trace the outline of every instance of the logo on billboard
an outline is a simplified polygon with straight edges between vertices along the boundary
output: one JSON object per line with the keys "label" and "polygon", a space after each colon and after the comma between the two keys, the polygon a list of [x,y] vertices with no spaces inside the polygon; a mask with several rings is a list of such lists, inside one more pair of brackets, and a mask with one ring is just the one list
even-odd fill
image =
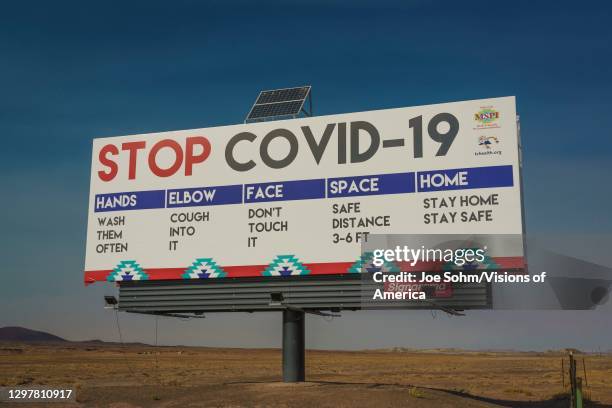
{"label": "logo on billboard", "polygon": [[481,135],[478,139],[478,145],[480,148],[480,150],[475,152],[475,156],[488,155],[501,155],[501,150],[495,148],[499,143],[499,139],[495,136],[487,136]]}
{"label": "logo on billboard", "polygon": [[491,106],[487,106],[485,107],[481,107],[481,110],[474,114],[474,119],[476,122],[476,129],[499,128],[499,125],[498,121],[500,117],[500,113]]}

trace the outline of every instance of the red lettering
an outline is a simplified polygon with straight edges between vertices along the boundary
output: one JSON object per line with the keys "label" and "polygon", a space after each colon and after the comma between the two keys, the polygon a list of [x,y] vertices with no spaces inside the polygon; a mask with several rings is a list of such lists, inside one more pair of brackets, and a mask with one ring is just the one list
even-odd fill
{"label": "red lettering", "polygon": [[[203,162],[207,159],[211,152],[211,145],[208,139],[199,135],[194,137],[188,137],[186,140],[185,167],[185,176],[191,176],[194,164]],[[202,146],[202,153],[198,155],[194,155],[194,146],[197,145]]]}
{"label": "red lettering", "polygon": [[[180,145],[176,141],[169,139],[165,139],[155,144],[149,153],[148,160],[149,167],[153,173],[159,177],[168,177],[174,175],[181,166],[183,161],[183,152]],[[175,153],[175,161],[169,168],[163,169],[158,166],[156,161],[157,153],[165,147],[171,148]]]}
{"label": "red lettering", "polygon": [[135,179],[136,173],[137,151],[145,148],[145,141],[139,141],[135,142],[128,142],[122,144],[122,151],[129,151],[129,172],[128,179]]}
{"label": "red lettering", "polygon": [[98,175],[101,180],[107,182],[112,180],[117,174],[118,170],[118,166],[116,162],[111,159],[107,158],[108,154],[111,154],[115,156],[118,155],[119,151],[115,145],[110,144],[104,146],[99,153],[99,162],[104,166],[108,167],[108,171],[102,170],[98,171]]}

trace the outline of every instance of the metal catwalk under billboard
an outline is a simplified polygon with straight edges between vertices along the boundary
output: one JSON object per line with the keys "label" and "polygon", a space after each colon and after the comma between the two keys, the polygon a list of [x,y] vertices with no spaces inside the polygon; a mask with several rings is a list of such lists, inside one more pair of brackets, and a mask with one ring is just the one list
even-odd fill
{"label": "metal catwalk under billboard", "polygon": [[[523,234],[517,123],[515,97],[498,98],[230,126],[95,139],[93,145],[85,269],[85,282],[238,277],[344,274],[359,272],[362,244],[372,234]],[[511,268],[523,263],[522,249],[503,254],[500,266]]]}

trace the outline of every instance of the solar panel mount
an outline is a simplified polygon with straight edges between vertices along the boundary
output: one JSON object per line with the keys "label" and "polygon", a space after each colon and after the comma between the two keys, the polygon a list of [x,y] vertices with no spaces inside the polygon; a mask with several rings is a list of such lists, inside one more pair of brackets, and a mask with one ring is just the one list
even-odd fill
{"label": "solar panel mount", "polygon": [[261,91],[245,119],[245,123],[249,123],[270,120],[275,120],[287,118],[295,118],[302,114],[305,116],[312,116],[311,86],[303,86],[298,87]]}

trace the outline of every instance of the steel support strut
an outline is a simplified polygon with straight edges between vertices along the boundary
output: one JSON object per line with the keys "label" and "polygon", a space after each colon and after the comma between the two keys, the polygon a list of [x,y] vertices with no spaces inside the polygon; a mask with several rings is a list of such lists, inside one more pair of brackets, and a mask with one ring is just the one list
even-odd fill
{"label": "steel support strut", "polygon": [[283,382],[303,382],[305,379],[305,312],[287,309],[283,311],[283,321],[282,350],[283,356],[282,360],[283,368]]}

